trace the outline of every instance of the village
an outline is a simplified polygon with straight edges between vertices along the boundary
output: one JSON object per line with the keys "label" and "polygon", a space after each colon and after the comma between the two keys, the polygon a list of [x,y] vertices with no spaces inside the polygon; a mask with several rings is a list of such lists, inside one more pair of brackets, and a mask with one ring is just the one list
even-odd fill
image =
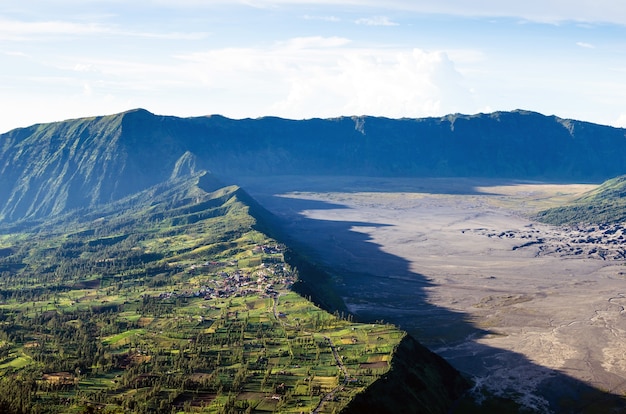
{"label": "village", "polygon": [[275,245],[256,245],[253,250],[253,258],[247,261],[247,266],[240,268],[241,263],[237,260],[227,261],[207,261],[201,264],[194,264],[188,267],[186,272],[200,279],[204,279],[204,283],[199,288],[180,291],[172,291],[161,293],[158,298],[167,299],[185,297],[201,297],[207,300],[256,295],[263,297],[268,297],[276,294],[275,285],[288,289],[292,286],[296,279],[296,275],[283,260],[284,245],[277,244]]}

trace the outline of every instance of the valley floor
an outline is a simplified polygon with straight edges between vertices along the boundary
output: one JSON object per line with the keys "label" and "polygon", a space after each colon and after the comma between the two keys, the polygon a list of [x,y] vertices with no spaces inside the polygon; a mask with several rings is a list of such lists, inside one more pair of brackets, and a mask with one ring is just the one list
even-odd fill
{"label": "valley floor", "polygon": [[384,320],[400,326],[476,381],[477,396],[483,390],[512,398],[538,412],[578,412],[608,404],[612,394],[626,394],[626,312],[626,274],[622,228],[559,228],[538,223],[528,218],[535,211],[556,205],[594,187],[590,185],[564,185],[460,179],[373,179],[349,177],[315,178],[274,177],[270,178],[242,178],[239,183],[279,218],[285,229],[319,261],[334,269],[340,290],[352,312],[365,320]]}

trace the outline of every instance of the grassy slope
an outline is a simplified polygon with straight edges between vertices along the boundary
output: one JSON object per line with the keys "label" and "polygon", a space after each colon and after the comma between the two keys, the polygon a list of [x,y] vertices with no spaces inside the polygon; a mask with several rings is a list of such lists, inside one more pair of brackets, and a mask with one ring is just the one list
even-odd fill
{"label": "grassy slope", "polygon": [[[189,181],[160,186],[98,211],[81,211],[42,225],[29,232],[4,233],[0,240],[0,409],[4,412],[78,412],[89,407],[111,412],[169,412],[173,411],[239,412],[307,412],[313,410],[327,393],[344,383],[319,412],[339,410],[389,370],[389,362],[405,334],[392,326],[354,323],[329,314],[289,289],[299,276],[285,260],[284,247],[261,249],[257,246],[277,246],[277,242],[255,229],[259,223],[250,215],[247,195],[235,187],[218,188],[209,176],[199,176]],[[454,398],[438,385],[428,384],[437,390],[432,401],[443,407]],[[336,347],[349,377],[338,368],[330,344]],[[306,283],[314,285],[317,274],[310,273],[302,259],[297,259],[308,278]],[[406,355],[403,364],[415,364],[415,355]],[[244,282],[233,282],[235,274]]]}
{"label": "grassy slope", "polygon": [[583,223],[588,224],[608,224],[626,222],[626,176],[620,176],[607,181],[597,188],[582,196],[574,202],[565,206],[548,209],[540,212],[536,216],[538,220],[552,224],[558,225]]}

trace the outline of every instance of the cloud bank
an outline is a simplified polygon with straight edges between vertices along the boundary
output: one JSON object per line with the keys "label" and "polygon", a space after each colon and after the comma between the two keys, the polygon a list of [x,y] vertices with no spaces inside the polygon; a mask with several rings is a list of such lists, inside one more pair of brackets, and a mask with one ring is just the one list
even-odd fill
{"label": "cloud bank", "polygon": [[[471,103],[471,91],[463,85],[464,79],[446,53],[439,51],[429,52],[418,49],[406,50],[382,50],[342,47],[349,43],[348,39],[312,37],[291,39],[264,50],[225,49],[177,56],[188,64],[186,71],[195,73],[208,92],[233,88],[244,79],[254,79],[259,80],[248,85],[250,96],[265,97],[266,113],[293,118],[323,116],[374,114],[392,117],[437,115],[443,112],[453,112]],[[246,105],[245,101],[240,103],[242,110]]]}

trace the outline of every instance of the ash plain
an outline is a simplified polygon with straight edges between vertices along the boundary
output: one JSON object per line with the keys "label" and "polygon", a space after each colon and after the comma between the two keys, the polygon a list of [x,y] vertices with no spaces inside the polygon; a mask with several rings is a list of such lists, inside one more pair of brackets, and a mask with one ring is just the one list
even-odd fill
{"label": "ash plain", "polygon": [[481,390],[512,399],[533,412],[582,412],[591,406],[624,409],[622,397],[626,392],[626,291],[625,230],[618,226],[556,227],[535,222],[529,217],[539,209],[556,206],[597,186],[588,184],[554,184],[477,179],[326,177],[277,177],[241,177],[238,183],[271,212],[297,245],[330,270],[350,311],[363,320],[383,320],[398,325],[475,381],[474,394],[480,399]]}

